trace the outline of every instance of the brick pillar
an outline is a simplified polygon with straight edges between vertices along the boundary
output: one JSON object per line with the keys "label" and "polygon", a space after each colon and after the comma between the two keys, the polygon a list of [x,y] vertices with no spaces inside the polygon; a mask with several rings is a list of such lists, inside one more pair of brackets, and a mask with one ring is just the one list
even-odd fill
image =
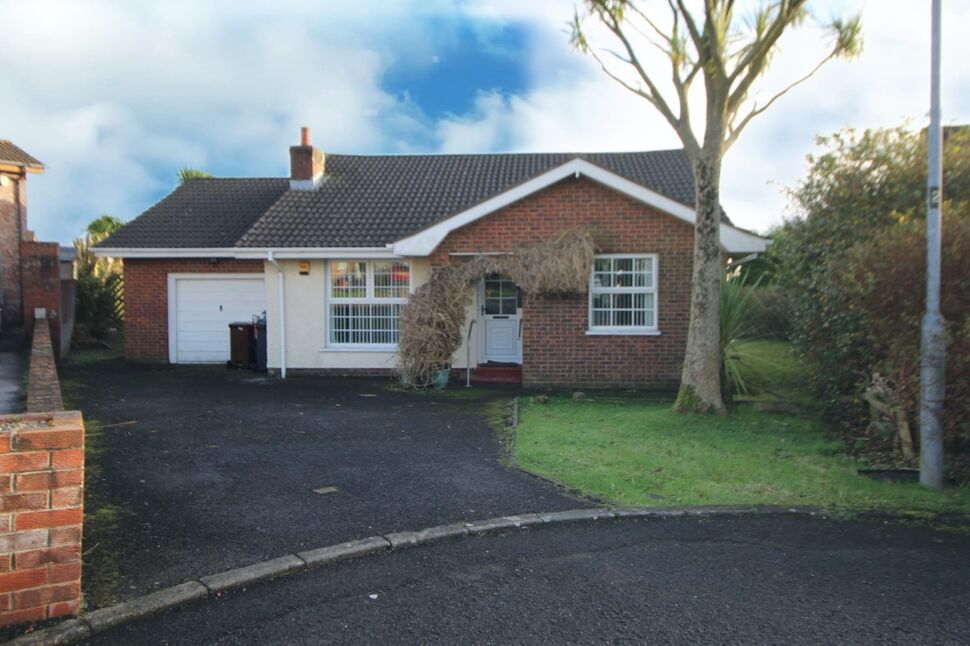
{"label": "brick pillar", "polygon": [[60,318],[59,314],[61,297],[60,263],[59,258],[60,248],[57,243],[25,241],[20,243],[21,251],[21,266],[23,290],[23,321],[27,334],[31,335],[33,331],[34,314],[35,308],[45,308],[48,314],[51,326],[51,335],[55,356],[59,356],[60,334]]}
{"label": "brick pillar", "polygon": [[83,509],[84,455],[84,433],[81,413],[74,411],[0,417],[0,627],[68,615],[76,615],[80,607],[81,581],[81,544]]}

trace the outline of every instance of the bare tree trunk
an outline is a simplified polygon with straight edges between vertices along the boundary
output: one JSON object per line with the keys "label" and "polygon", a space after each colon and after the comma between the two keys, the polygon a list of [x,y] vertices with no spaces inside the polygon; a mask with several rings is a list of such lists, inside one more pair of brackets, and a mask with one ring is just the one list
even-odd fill
{"label": "bare tree trunk", "polygon": [[695,412],[724,414],[726,410],[720,387],[721,359],[720,334],[720,291],[722,267],[721,262],[719,229],[721,218],[719,194],[721,163],[720,155],[703,150],[693,160],[696,195],[696,216],[690,314],[687,344],[682,371],[681,383],[674,409],[679,412]]}

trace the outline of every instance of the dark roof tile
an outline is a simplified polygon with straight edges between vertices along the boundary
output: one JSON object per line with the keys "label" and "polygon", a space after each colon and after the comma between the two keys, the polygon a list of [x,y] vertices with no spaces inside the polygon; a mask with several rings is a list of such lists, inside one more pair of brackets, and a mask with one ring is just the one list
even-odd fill
{"label": "dark roof tile", "polygon": [[235,246],[238,240],[253,224],[289,187],[288,179],[272,178],[198,178],[188,180],[174,191],[97,246],[112,248],[197,248],[208,247],[223,248]]}
{"label": "dark roof tile", "polygon": [[623,153],[584,153],[368,156],[326,155],[326,176],[322,185],[315,191],[288,190],[242,238],[240,246],[323,247],[382,246],[407,236],[475,205],[577,157],[582,158],[684,204],[694,204],[693,177],[690,164],[681,150]]}

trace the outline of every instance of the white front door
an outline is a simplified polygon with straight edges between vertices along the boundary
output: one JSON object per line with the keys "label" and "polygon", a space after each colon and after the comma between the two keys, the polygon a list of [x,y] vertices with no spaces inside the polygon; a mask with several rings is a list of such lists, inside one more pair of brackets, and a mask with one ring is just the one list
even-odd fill
{"label": "white front door", "polygon": [[230,359],[229,324],[235,322],[251,322],[254,315],[260,314],[266,310],[265,284],[262,274],[236,275],[222,274],[174,275],[169,274],[169,354],[171,363],[224,363]]}
{"label": "white front door", "polygon": [[493,273],[481,281],[480,300],[482,319],[482,351],[479,362],[522,363],[522,341],[521,334],[522,312],[518,287],[509,278]]}

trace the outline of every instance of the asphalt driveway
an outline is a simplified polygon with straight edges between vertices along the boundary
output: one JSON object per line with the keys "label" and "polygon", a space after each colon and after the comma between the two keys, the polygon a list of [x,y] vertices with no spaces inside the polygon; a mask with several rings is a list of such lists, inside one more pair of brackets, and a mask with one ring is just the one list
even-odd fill
{"label": "asphalt driveway", "polygon": [[501,442],[487,421],[510,393],[460,391],[435,396],[396,392],[388,380],[332,379],[275,379],[223,369],[135,365],[113,360],[66,366],[63,373],[69,405],[81,408],[90,425],[87,503],[85,592],[91,606],[126,599],[192,578],[292,552],[369,535],[499,515],[571,508],[584,505],[556,488],[503,465]]}

